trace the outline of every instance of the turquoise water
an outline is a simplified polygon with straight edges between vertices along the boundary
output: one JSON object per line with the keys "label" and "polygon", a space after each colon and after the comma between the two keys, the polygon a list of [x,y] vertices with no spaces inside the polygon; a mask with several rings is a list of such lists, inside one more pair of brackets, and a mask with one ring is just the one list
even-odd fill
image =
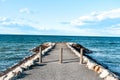
{"label": "turquoise water", "polygon": [[30,55],[31,54],[32,54],[29,50],[45,42],[75,42],[81,44],[86,47],[94,51],[95,52],[91,54],[87,54],[90,56],[94,59],[101,63],[101,64],[105,65],[112,71],[120,75],[120,37],[88,37],[68,36],[43,36],[27,35],[0,35],[0,71],[2,71],[14,64],[21,60],[25,57]]}

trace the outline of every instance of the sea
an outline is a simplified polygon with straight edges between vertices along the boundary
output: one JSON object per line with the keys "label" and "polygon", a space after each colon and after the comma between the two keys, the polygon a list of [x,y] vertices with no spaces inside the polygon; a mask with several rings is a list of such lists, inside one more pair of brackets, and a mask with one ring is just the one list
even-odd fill
{"label": "sea", "polygon": [[17,63],[23,59],[24,58],[34,53],[30,52],[31,49],[45,42],[73,42],[78,43],[89,49],[93,51],[94,52],[90,54],[86,54],[95,60],[103,65],[107,66],[109,70],[120,76],[120,37],[103,37],[81,36],[58,36],[36,35],[0,35],[0,72],[4,71],[7,68]]}

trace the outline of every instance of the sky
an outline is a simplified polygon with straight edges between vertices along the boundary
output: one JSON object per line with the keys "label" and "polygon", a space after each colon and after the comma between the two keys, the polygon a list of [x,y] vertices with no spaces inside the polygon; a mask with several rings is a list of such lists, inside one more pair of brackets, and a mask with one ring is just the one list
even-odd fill
{"label": "sky", "polygon": [[120,0],[0,0],[0,34],[9,34],[36,35],[61,35],[80,36],[119,36],[120,38]]}

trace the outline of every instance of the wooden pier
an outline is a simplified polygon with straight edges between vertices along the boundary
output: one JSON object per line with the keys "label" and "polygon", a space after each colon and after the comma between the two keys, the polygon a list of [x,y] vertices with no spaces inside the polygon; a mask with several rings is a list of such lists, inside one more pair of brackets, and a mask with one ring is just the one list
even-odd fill
{"label": "wooden pier", "polygon": [[[56,46],[43,57],[41,62],[37,65],[33,66],[32,69],[31,69],[24,71],[22,75],[16,80],[101,80],[103,79],[99,78],[99,75],[93,71],[88,69],[85,65],[86,64],[79,64],[83,62],[80,62],[80,58],[73,53],[67,46],[65,43],[57,43]],[[82,58],[82,55],[81,56]]]}

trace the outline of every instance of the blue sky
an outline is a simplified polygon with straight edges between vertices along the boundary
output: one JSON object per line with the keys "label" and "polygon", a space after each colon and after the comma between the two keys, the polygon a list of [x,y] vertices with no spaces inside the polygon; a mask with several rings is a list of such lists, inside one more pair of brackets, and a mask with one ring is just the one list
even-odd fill
{"label": "blue sky", "polygon": [[30,0],[0,0],[0,34],[20,34],[47,35],[66,35],[85,36],[120,36],[120,4],[119,6],[120,0],[75,0]]}

